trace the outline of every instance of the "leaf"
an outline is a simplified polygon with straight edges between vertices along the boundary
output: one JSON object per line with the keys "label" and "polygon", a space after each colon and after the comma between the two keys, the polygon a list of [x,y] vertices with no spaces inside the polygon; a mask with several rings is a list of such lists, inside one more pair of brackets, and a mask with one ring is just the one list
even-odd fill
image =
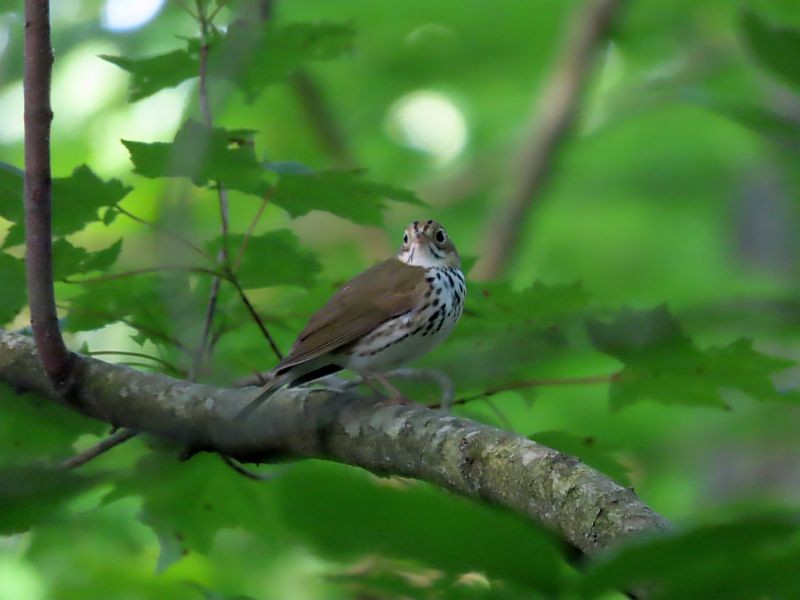
{"label": "leaf", "polygon": [[199,75],[199,43],[195,40],[188,42],[186,49],[175,50],[159,55],[138,59],[132,59],[122,56],[100,55],[101,58],[121,68],[130,73],[132,77],[129,92],[129,100],[133,102],[143,99],[163,89],[174,87],[188,79]]}
{"label": "leaf", "polygon": [[79,436],[89,433],[100,434],[107,426],[102,423],[85,417],[76,412],[32,394],[20,394],[11,389],[8,385],[0,384],[0,460],[0,464],[18,461],[20,456],[24,456],[26,460],[60,460],[72,453],[72,446]]}
{"label": "leaf", "polygon": [[382,221],[382,212],[386,206],[385,199],[399,201],[418,206],[427,206],[414,193],[388,185],[362,179],[363,171],[331,170],[307,174],[286,172],[282,173],[273,193],[272,199],[293,217],[303,216],[312,210],[323,210],[357,223],[369,225],[380,225]]}
{"label": "leaf", "polygon": [[14,466],[0,468],[0,534],[7,535],[26,531],[33,526],[38,526],[50,520],[57,519],[59,514],[64,513],[64,502],[93,485],[94,480],[59,468],[38,466]]}
{"label": "leaf", "polygon": [[[566,572],[554,536],[515,515],[483,504],[452,496],[425,484],[396,478],[377,479],[353,469],[331,464],[305,462],[270,483],[279,495],[282,520],[292,530],[296,543],[314,550],[322,557],[339,562],[377,555],[400,560],[406,560],[454,575],[477,571],[492,579],[503,579],[559,597],[557,590],[564,585]],[[454,597],[461,598],[465,595],[456,593]]]}
{"label": "leaf", "polygon": [[578,283],[549,285],[541,282],[535,282],[524,290],[514,291],[508,282],[470,284],[468,306],[481,320],[514,324],[533,323],[543,326],[549,326],[566,317],[578,316],[588,305],[590,294]]}
{"label": "leaf", "polygon": [[585,463],[603,473],[622,485],[631,486],[627,468],[622,465],[613,455],[617,451],[617,447],[609,443],[600,441],[593,437],[582,437],[561,431],[544,431],[529,436],[530,439],[569,455],[577,457]]}
{"label": "leaf", "polygon": [[177,562],[184,556],[185,552],[180,539],[176,536],[174,532],[166,532],[162,530],[156,530],[155,532],[158,539],[159,547],[159,554],[155,570],[155,574],[161,574],[173,564]]}
{"label": "leaf", "polygon": [[785,82],[800,87],[800,63],[797,58],[800,54],[800,30],[775,25],[768,22],[751,9],[743,9],[740,18],[742,33],[749,49],[759,63]]}
{"label": "leaf", "polygon": [[610,323],[591,319],[586,324],[594,348],[621,361],[625,366],[609,389],[611,406],[616,409],[644,399],[652,399],[665,404],[681,404],[726,407],[720,393],[723,388],[739,390],[759,400],[795,400],[795,396],[778,392],[770,379],[774,374],[793,365],[792,361],[763,354],[754,350],[750,340],[741,339],[723,347],[710,347],[707,351],[700,350],[682,330],[665,305],[655,309],[639,311],[624,308]]}
{"label": "leaf", "polygon": [[795,566],[800,563],[800,548],[797,518],[792,516],[755,516],[721,524],[701,526],[689,531],[675,532],[636,541],[591,565],[582,583],[583,598],[596,598],[603,590],[628,589],[635,585],[646,584],[655,599],[690,598],[723,598],[730,600],[761,598],[800,598],[800,571]]}
{"label": "leaf", "polygon": [[229,27],[227,33],[211,51],[209,58],[209,71],[212,75],[228,79],[241,88],[251,102],[267,86],[284,81],[305,63],[333,59],[350,50],[356,33],[350,25],[333,23],[293,23],[281,26],[270,23],[265,25],[254,21],[238,20]]}
{"label": "leaf", "polygon": [[218,531],[223,528],[242,527],[247,531],[268,533],[272,520],[265,510],[270,504],[263,498],[271,493],[263,484],[247,481],[210,455],[200,455],[187,462],[180,463],[155,452],[141,458],[132,469],[116,473],[115,489],[105,498],[105,504],[129,496],[142,496],[141,520],[155,531],[160,541],[165,541],[168,546],[161,551],[167,555],[164,559],[175,558],[175,542],[179,543],[181,556],[190,551],[208,553]]}
{"label": "leaf", "polygon": [[170,345],[169,339],[193,343],[192,337],[202,326],[202,322],[197,319],[197,315],[202,314],[203,307],[194,303],[187,275],[170,272],[164,275],[144,275],[82,284],[71,301],[62,327],[66,331],[73,332],[99,329],[109,324],[123,321],[140,331],[139,341],[146,339],[163,346]]}
{"label": "leaf", "polygon": [[[244,288],[256,288],[280,285],[296,285],[307,287],[313,285],[317,273],[321,270],[321,266],[312,253],[302,248],[296,236],[289,230],[278,230],[254,236],[249,238],[237,276],[238,280]],[[228,235],[228,245],[230,253],[235,254],[243,242],[244,236],[240,234]],[[218,238],[209,245],[209,251],[215,253],[221,248],[222,238]]]}
{"label": "leaf", "polygon": [[76,168],[69,177],[53,179],[53,236],[60,236],[67,235],[81,230],[89,223],[98,219],[98,212],[100,208],[113,206],[123,199],[132,189],[115,179],[104,181],[99,178],[85,164]]}
{"label": "leaf", "polygon": [[273,549],[267,556],[301,546],[324,558],[329,557],[338,564],[376,554],[406,560],[459,575],[474,570],[554,593],[569,575],[554,536],[512,514],[444,493],[430,486],[396,479],[378,479],[357,469],[319,461],[301,461],[267,483],[245,480],[211,455],[201,454],[184,463],[152,452],[140,460],[134,468],[113,473],[115,489],[104,499],[106,504],[128,496],[141,497],[141,519],[161,537],[170,536],[179,541],[184,552],[208,553],[220,529],[240,529]]}
{"label": "leaf", "polygon": [[19,223],[23,221],[24,217],[24,202],[23,197],[24,175],[24,171],[7,163],[0,161],[0,217],[1,217],[13,223]]}
{"label": "leaf", "polygon": [[[225,34],[210,36],[208,53],[208,76],[228,79],[241,88],[250,101],[268,85],[282,82],[306,62],[334,59],[351,48],[355,32],[350,25],[329,23],[296,23],[280,26],[242,19],[231,24]],[[186,48],[136,60],[121,56],[101,55],[103,59],[129,72],[132,77],[129,93],[130,101],[138,101],[166,88],[174,87],[187,80],[200,75],[200,40],[187,40]]]}
{"label": "leaf", "polygon": [[[467,285],[467,295],[464,315],[447,343],[431,355],[431,360],[441,361],[430,366],[443,369],[458,383],[460,392],[467,395],[516,380],[550,375],[535,372],[538,365],[549,363],[565,352],[571,331],[582,325],[590,296],[579,283],[550,285],[538,282],[523,290],[515,291],[508,282],[487,283],[470,281]],[[528,396],[535,393],[534,389],[520,392]],[[423,357],[421,363],[427,365],[428,357]]]}
{"label": "leaf", "polygon": [[170,177],[189,177],[198,187],[218,182],[232,189],[262,197],[269,187],[265,179],[266,173],[255,157],[252,139],[253,132],[248,130],[227,130],[223,128],[209,128],[194,120],[189,120],[181,126],[172,143],[147,143],[121,140],[129,151],[136,173],[149,178]]}
{"label": "leaf", "polygon": [[[130,192],[131,188],[114,179],[104,181],[95,175],[88,166],[83,165],[76,168],[70,176],[52,179],[52,233],[55,238],[81,231],[88,223],[99,220],[98,212],[101,208],[115,205]],[[13,247],[24,243],[24,232],[22,220],[22,178],[14,185],[15,175],[4,169],[0,169],[0,192],[9,191],[13,202],[0,216],[15,221],[3,243],[4,248]],[[20,206],[19,211],[12,206]]]}
{"label": "leaf", "polygon": [[684,90],[680,95],[684,100],[707,109],[731,120],[772,141],[781,142],[796,150],[800,150],[800,124],[796,121],[774,112],[766,108],[728,99],[703,89],[692,88]]}
{"label": "leaf", "polygon": [[350,569],[328,576],[331,581],[340,585],[343,591],[349,592],[349,597],[364,598],[412,598],[438,600],[450,599],[459,600],[523,600],[543,599],[551,596],[534,593],[530,588],[510,585],[508,581],[491,581],[482,574],[474,571],[468,573],[448,575],[437,570],[417,566],[407,561],[390,561],[376,556],[360,561]]}
{"label": "leaf", "polygon": [[65,239],[58,239],[53,244],[53,267],[55,280],[63,280],[76,273],[86,273],[92,271],[99,271],[108,269],[117,259],[122,247],[122,238],[108,247],[98,251],[90,252],[83,248],[74,246]]}
{"label": "leaf", "polygon": [[0,252],[0,326],[12,320],[27,303],[25,265],[23,261],[8,254]]}

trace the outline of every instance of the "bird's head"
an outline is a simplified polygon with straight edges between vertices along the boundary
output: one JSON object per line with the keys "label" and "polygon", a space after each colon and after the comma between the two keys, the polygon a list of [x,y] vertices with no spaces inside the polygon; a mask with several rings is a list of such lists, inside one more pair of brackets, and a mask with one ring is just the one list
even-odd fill
{"label": "bird's head", "polygon": [[410,265],[424,267],[460,267],[460,258],[454,245],[441,224],[433,220],[426,221],[414,221],[404,230],[403,243],[397,258]]}

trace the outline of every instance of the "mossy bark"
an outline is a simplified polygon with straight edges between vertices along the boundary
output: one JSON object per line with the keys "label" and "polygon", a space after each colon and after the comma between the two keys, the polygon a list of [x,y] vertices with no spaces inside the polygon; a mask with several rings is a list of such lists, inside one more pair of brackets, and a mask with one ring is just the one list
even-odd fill
{"label": "mossy bark", "polygon": [[245,420],[236,417],[255,395],[256,388],[229,389],[197,384],[142,372],[87,357],[77,357],[76,381],[68,398],[58,396],[37,360],[33,339],[0,329],[0,379],[18,389],[34,391],[67,404],[87,415],[114,425],[163,436],[197,450],[217,451],[247,462],[255,462],[314,457],[361,467],[377,473],[399,475],[427,481],[456,493],[511,509],[551,528],[584,553],[592,555],[616,545],[631,535],[666,528],[666,521],[639,500],[633,491],[616,483],[572,457],[506,431],[415,405],[385,405],[358,395],[304,389],[284,390],[275,394]]}

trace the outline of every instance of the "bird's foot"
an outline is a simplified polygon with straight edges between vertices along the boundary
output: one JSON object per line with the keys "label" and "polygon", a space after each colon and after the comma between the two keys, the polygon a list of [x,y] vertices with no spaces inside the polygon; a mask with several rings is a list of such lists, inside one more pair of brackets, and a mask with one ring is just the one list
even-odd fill
{"label": "bird's foot", "polygon": [[394,405],[410,405],[415,403],[401,394],[399,395],[392,395],[388,397],[383,398],[382,402],[387,405],[393,406]]}
{"label": "bird's foot", "polygon": [[[404,396],[402,392],[398,389],[384,376],[378,373],[374,373],[369,376],[364,378],[364,383],[372,389],[378,399],[383,403],[389,405],[408,405],[414,403]],[[385,390],[389,395],[387,396],[380,391],[370,379],[380,382]]]}

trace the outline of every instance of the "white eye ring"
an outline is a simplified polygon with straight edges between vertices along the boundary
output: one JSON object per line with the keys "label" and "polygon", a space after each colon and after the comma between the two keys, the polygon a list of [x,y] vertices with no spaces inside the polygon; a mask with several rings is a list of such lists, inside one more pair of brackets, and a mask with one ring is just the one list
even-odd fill
{"label": "white eye ring", "polygon": [[409,237],[407,233],[405,233],[403,237],[403,245],[408,244],[409,240]]}
{"label": "white eye ring", "polygon": [[437,231],[435,235],[435,239],[437,243],[442,244],[446,242],[447,238],[445,231],[441,229]]}

